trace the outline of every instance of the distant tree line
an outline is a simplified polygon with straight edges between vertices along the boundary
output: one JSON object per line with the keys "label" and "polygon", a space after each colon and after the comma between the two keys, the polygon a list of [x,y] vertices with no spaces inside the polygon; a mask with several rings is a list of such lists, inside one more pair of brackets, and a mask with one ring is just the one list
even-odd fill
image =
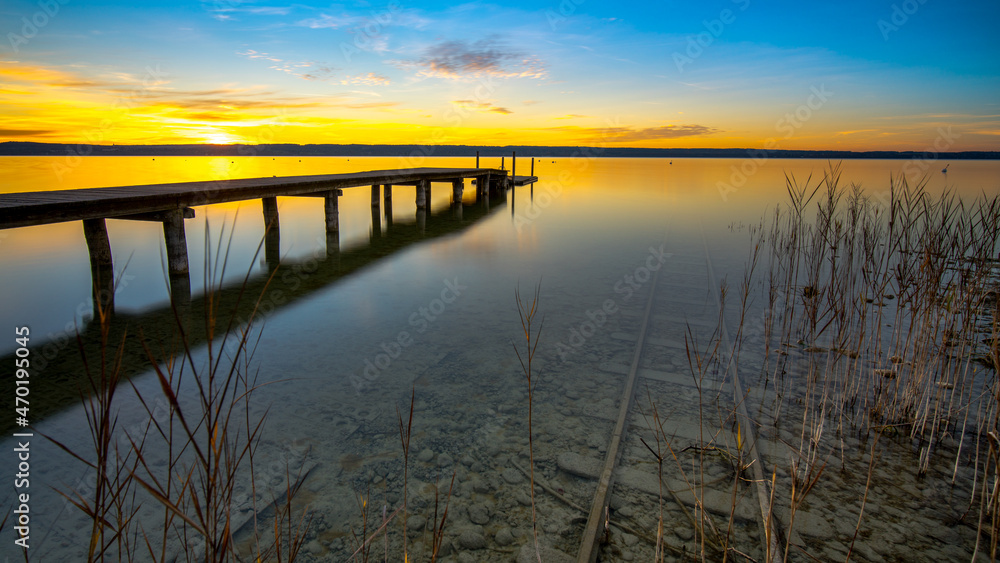
{"label": "distant tree line", "polygon": [[221,145],[199,144],[143,145],[90,145],[25,142],[0,142],[0,156],[63,156],[67,154],[99,156],[254,156],[287,157],[291,156],[396,157],[414,156],[471,157],[478,151],[482,157],[508,156],[515,151],[526,157],[570,157],[585,156],[625,158],[775,158],[844,159],[897,159],[930,158],[943,160],[966,159],[1000,159],[1000,151],[971,151],[934,153],[930,155],[922,151],[855,151],[833,150],[769,150],[738,148],[717,149],[709,148],[642,148],[620,147],[552,146],[405,145],[329,144],[299,144]]}

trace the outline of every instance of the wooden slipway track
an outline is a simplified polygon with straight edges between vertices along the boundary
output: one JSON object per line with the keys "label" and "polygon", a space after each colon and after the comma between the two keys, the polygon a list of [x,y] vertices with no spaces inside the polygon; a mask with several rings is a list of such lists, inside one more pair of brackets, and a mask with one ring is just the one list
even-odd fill
{"label": "wooden slipway track", "polygon": [[[656,356],[658,351],[669,348],[676,354],[687,354],[684,338],[661,338],[669,324],[674,334],[686,326],[694,326],[704,336],[718,327],[718,311],[721,306],[716,279],[706,245],[704,255],[693,254],[668,260],[662,269],[654,272],[648,284],[646,299],[637,335],[616,333],[611,338],[635,344],[630,366],[601,366],[606,371],[615,371],[626,376],[604,463],[596,475],[597,483],[577,557],[578,563],[594,563],[598,558],[602,541],[608,534],[607,526],[614,528],[619,525],[613,513],[608,507],[615,490],[617,476],[625,476],[624,486],[633,485],[637,471],[622,462],[625,441],[639,442],[639,438],[628,434],[642,432],[647,412],[640,416],[635,413],[642,400],[636,398],[636,388],[652,384],[666,385],[669,389],[692,385],[692,376],[679,370],[672,373],[643,366],[649,364],[655,365],[655,360],[644,362],[644,355]],[[707,376],[701,381],[703,394],[726,398],[734,414],[733,426],[738,426],[742,435],[737,437],[731,428],[715,429],[715,439],[741,448],[753,481],[741,514],[757,520],[761,551],[769,562],[780,559],[777,529],[770,507],[771,495],[764,465],[756,446],[755,426],[746,409],[743,389],[730,354],[733,348],[723,323],[718,333],[721,373]],[[704,302],[700,308],[711,313],[700,318],[679,316],[675,311],[677,303],[675,287],[692,286],[692,276],[698,276]],[[713,437],[706,428],[704,435],[693,436],[692,442],[708,446]],[[671,467],[665,462],[660,480],[664,484]],[[675,491],[671,491],[672,500],[681,502]],[[692,499],[695,505],[705,509],[700,500]],[[654,487],[647,486],[646,493],[655,494]],[[697,343],[704,346],[707,337]]]}

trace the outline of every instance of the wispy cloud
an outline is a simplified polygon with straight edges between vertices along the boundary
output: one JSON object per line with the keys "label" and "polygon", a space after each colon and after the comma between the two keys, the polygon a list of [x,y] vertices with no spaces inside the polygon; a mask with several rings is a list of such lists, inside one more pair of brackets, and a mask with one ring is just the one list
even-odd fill
{"label": "wispy cloud", "polygon": [[432,22],[412,9],[402,9],[397,5],[390,4],[389,8],[374,11],[368,14],[352,14],[342,13],[338,15],[323,13],[316,17],[303,19],[297,22],[296,25],[313,29],[343,29],[362,30],[367,26],[374,26],[378,29],[390,26],[398,26],[415,29],[424,29]]}
{"label": "wispy cloud", "polygon": [[417,69],[419,75],[452,79],[467,79],[487,76],[495,78],[546,78],[547,72],[545,64],[538,58],[507,47],[494,39],[485,39],[472,43],[456,40],[443,42],[428,47],[420,58],[413,60],[392,61],[399,67],[406,69]]}
{"label": "wispy cloud", "polygon": [[504,107],[497,106],[493,103],[488,101],[484,102],[479,102],[472,100],[454,100],[452,103],[462,108],[472,109],[478,111],[492,113],[498,113],[506,115],[514,112]]}
{"label": "wispy cloud", "polygon": [[250,59],[262,59],[274,62],[282,62],[282,59],[276,57],[267,53],[259,52],[253,49],[249,49],[242,52],[237,50],[236,54],[243,56]]}
{"label": "wispy cloud", "polygon": [[390,85],[390,79],[383,75],[372,72],[362,75],[348,76],[339,82],[343,85],[353,84],[368,85]]}
{"label": "wispy cloud", "polygon": [[288,74],[305,80],[314,81],[330,80],[339,69],[324,63],[309,61],[291,61],[280,58],[271,54],[249,49],[245,52],[237,51],[237,54],[250,59],[259,59],[275,63],[267,68]]}
{"label": "wispy cloud", "polygon": [[227,2],[203,2],[202,4],[205,10],[212,15],[212,17],[220,21],[228,21],[236,19],[236,16],[242,15],[261,16],[284,16],[290,14],[293,8],[286,6],[240,6],[239,0]]}
{"label": "wispy cloud", "polygon": [[551,128],[547,130],[576,135],[580,141],[594,142],[599,141],[613,143],[621,143],[671,139],[685,137],[712,135],[722,131],[712,127],[700,125],[668,125],[663,126],[643,128],[625,127],[621,126],[609,127],[588,128],[572,126],[566,126]]}
{"label": "wispy cloud", "polygon": [[30,129],[18,129],[0,128],[0,137],[39,137],[49,135],[56,132],[52,130]]}

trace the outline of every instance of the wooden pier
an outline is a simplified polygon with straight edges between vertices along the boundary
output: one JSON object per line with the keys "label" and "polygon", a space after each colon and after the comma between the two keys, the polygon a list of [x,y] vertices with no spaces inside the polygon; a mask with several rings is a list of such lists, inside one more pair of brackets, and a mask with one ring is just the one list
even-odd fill
{"label": "wooden pier", "polygon": [[90,255],[95,306],[113,311],[114,299],[113,260],[105,219],[156,221],[163,225],[168,271],[171,281],[171,295],[191,297],[184,219],[193,218],[195,206],[256,199],[262,199],[265,227],[265,258],[269,266],[277,266],[280,235],[277,197],[323,197],[328,254],[339,252],[339,199],[343,189],[370,185],[372,195],[373,223],[381,227],[378,215],[380,200],[384,198],[387,216],[391,223],[392,185],[415,186],[418,215],[429,207],[431,183],[448,183],[452,186],[453,202],[461,203],[466,179],[473,179],[478,199],[488,200],[490,195],[501,194],[510,188],[537,182],[536,176],[508,176],[507,170],[477,167],[473,168],[418,168],[370,171],[338,174],[206,181],[6,194],[0,194],[0,229],[5,229],[81,220]]}
{"label": "wooden pier", "polygon": [[[80,402],[81,393],[88,396],[91,391],[85,358],[99,358],[105,341],[122,346],[120,372],[124,378],[145,373],[151,366],[143,344],[156,351],[169,350],[177,344],[172,327],[183,326],[188,344],[192,347],[202,346],[211,335],[205,320],[210,313],[238,325],[255,315],[270,314],[299,305],[350,276],[416,244],[458,234],[498,212],[509,202],[503,193],[493,193],[476,204],[454,205],[449,208],[417,211],[424,221],[398,221],[381,231],[373,231],[367,244],[352,245],[333,255],[320,248],[309,255],[281,260],[282,271],[272,275],[272,262],[267,263],[268,271],[255,271],[245,278],[219,286],[211,300],[171,295],[172,302],[137,311],[120,311],[109,317],[107,327],[102,327],[96,316],[81,323],[77,333],[55,334],[54,341],[63,345],[38,344],[39,354],[32,364],[37,370],[45,370],[46,376],[32,381],[33,391],[47,399],[32,407],[33,420],[37,421]],[[17,432],[13,418],[0,419],[0,432]],[[17,356],[12,351],[0,357],[0,361],[12,365]]]}

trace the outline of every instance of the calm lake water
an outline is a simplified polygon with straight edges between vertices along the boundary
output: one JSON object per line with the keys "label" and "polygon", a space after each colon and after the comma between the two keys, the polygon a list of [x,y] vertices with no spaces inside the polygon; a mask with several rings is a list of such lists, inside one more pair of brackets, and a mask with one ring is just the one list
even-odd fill
{"label": "calm lake water", "polygon": [[[681,447],[712,440],[697,431],[699,415],[683,342],[688,326],[701,343],[709,340],[718,317],[717,287],[740,280],[749,250],[748,228],[787,198],[786,175],[816,183],[829,163],[813,160],[539,158],[534,165],[539,181],[491,202],[478,202],[468,181],[462,206],[454,207],[450,185],[434,185],[429,214],[419,216],[412,187],[393,187],[391,217],[371,207],[368,187],[346,189],[340,200],[340,251],[331,254],[324,229],[322,198],[279,198],[281,264],[262,302],[251,367],[263,389],[253,400],[252,415],[268,414],[256,464],[258,512],[283,486],[286,464],[307,474],[299,498],[308,503],[312,521],[303,561],[344,561],[355,550],[350,531],[362,523],[355,495],[369,490],[378,520],[401,504],[402,458],[396,409],[406,410],[413,389],[415,404],[409,475],[410,517],[432,518],[436,483],[442,498],[456,475],[446,532],[448,561],[509,561],[531,535],[531,514],[526,504],[527,406],[526,381],[511,343],[524,344],[514,293],[530,296],[540,282],[538,307],[545,320],[534,366],[537,387],[533,398],[536,478],[587,510],[595,493],[592,464],[603,462],[647,303],[653,311],[640,366],[647,370],[637,394],[647,413],[653,397]],[[80,222],[0,231],[0,314],[7,326],[30,326],[32,355],[46,367],[31,375],[31,559],[76,561],[85,550],[80,514],[52,488],[88,490],[94,474],[40,437],[41,432],[85,453],[91,443],[83,410],[68,389],[82,381],[74,334],[92,325],[90,263]],[[419,166],[470,167],[474,159],[329,158],[91,157],[72,162],[62,157],[3,157],[0,161],[0,193],[203,180],[334,173]],[[853,557],[868,560],[969,560],[975,545],[975,526],[935,512],[942,502],[961,507],[962,488],[914,477],[906,447],[886,453],[886,471],[873,494]],[[231,298],[245,278],[259,294],[271,268],[259,250],[264,231],[260,201],[198,207],[186,224],[193,303],[201,302],[207,275]],[[166,347],[175,331],[160,223],[107,220],[117,280],[114,311],[130,331]],[[640,442],[645,417],[634,413],[611,503],[619,519],[637,534],[616,535],[603,560],[651,560],[658,510],[655,460]],[[863,160],[842,162],[842,184],[857,183],[876,197],[888,190],[890,175],[926,180],[930,193],[953,189],[966,198],[1000,193],[1000,161],[977,161],[927,162]],[[823,560],[844,558],[857,522],[861,466],[828,471],[812,506],[796,522],[803,550]],[[542,491],[537,498],[541,542],[575,556],[586,515]],[[124,361],[135,373],[119,398],[119,429],[135,432],[149,420],[133,394],[142,394],[162,417],[166,404],[140,350]],[[669,498],[665,521],[669,544],[692,551],[696,541],[684,511]],[[760,560],[763,556],[753,510],[741,506],[735,526],[738,548]],[[234,501],[234,520],[240,526],[254,515],[253,493],[243,476]],[[204,333],[192,328],[195,364],[208,362]],[[415,553],[428,549],[431,533],[410,522]],[[4,455],[0,466],[8,477],[17,473],[15,455]],[[150,523],[163,516],[149,501],[139,513]],[[15,557],[12,532],[5,530],[0,552]],[[724,462],[710,472],[727,496]],[[668,457],[663,471],[679,484],[678,463]],[[16,342],[0,341],[0,354],[12,360]],[[400,553],[398,525],[390,536],[393,553]],[[744,504],[752,508],[756,493],[748,486]],[[166,455],[162,448],[148,453],[153,464]],[[517,173],[527,173],[530,158],[521,157]],[[3,451],[15,447],[8,425]],[[247,528],[239,529],[236,541],[247,542]],[[484,159],[483,165],[499,167],[499,159]],[[8,487],[3,506],[14,506]]]}

